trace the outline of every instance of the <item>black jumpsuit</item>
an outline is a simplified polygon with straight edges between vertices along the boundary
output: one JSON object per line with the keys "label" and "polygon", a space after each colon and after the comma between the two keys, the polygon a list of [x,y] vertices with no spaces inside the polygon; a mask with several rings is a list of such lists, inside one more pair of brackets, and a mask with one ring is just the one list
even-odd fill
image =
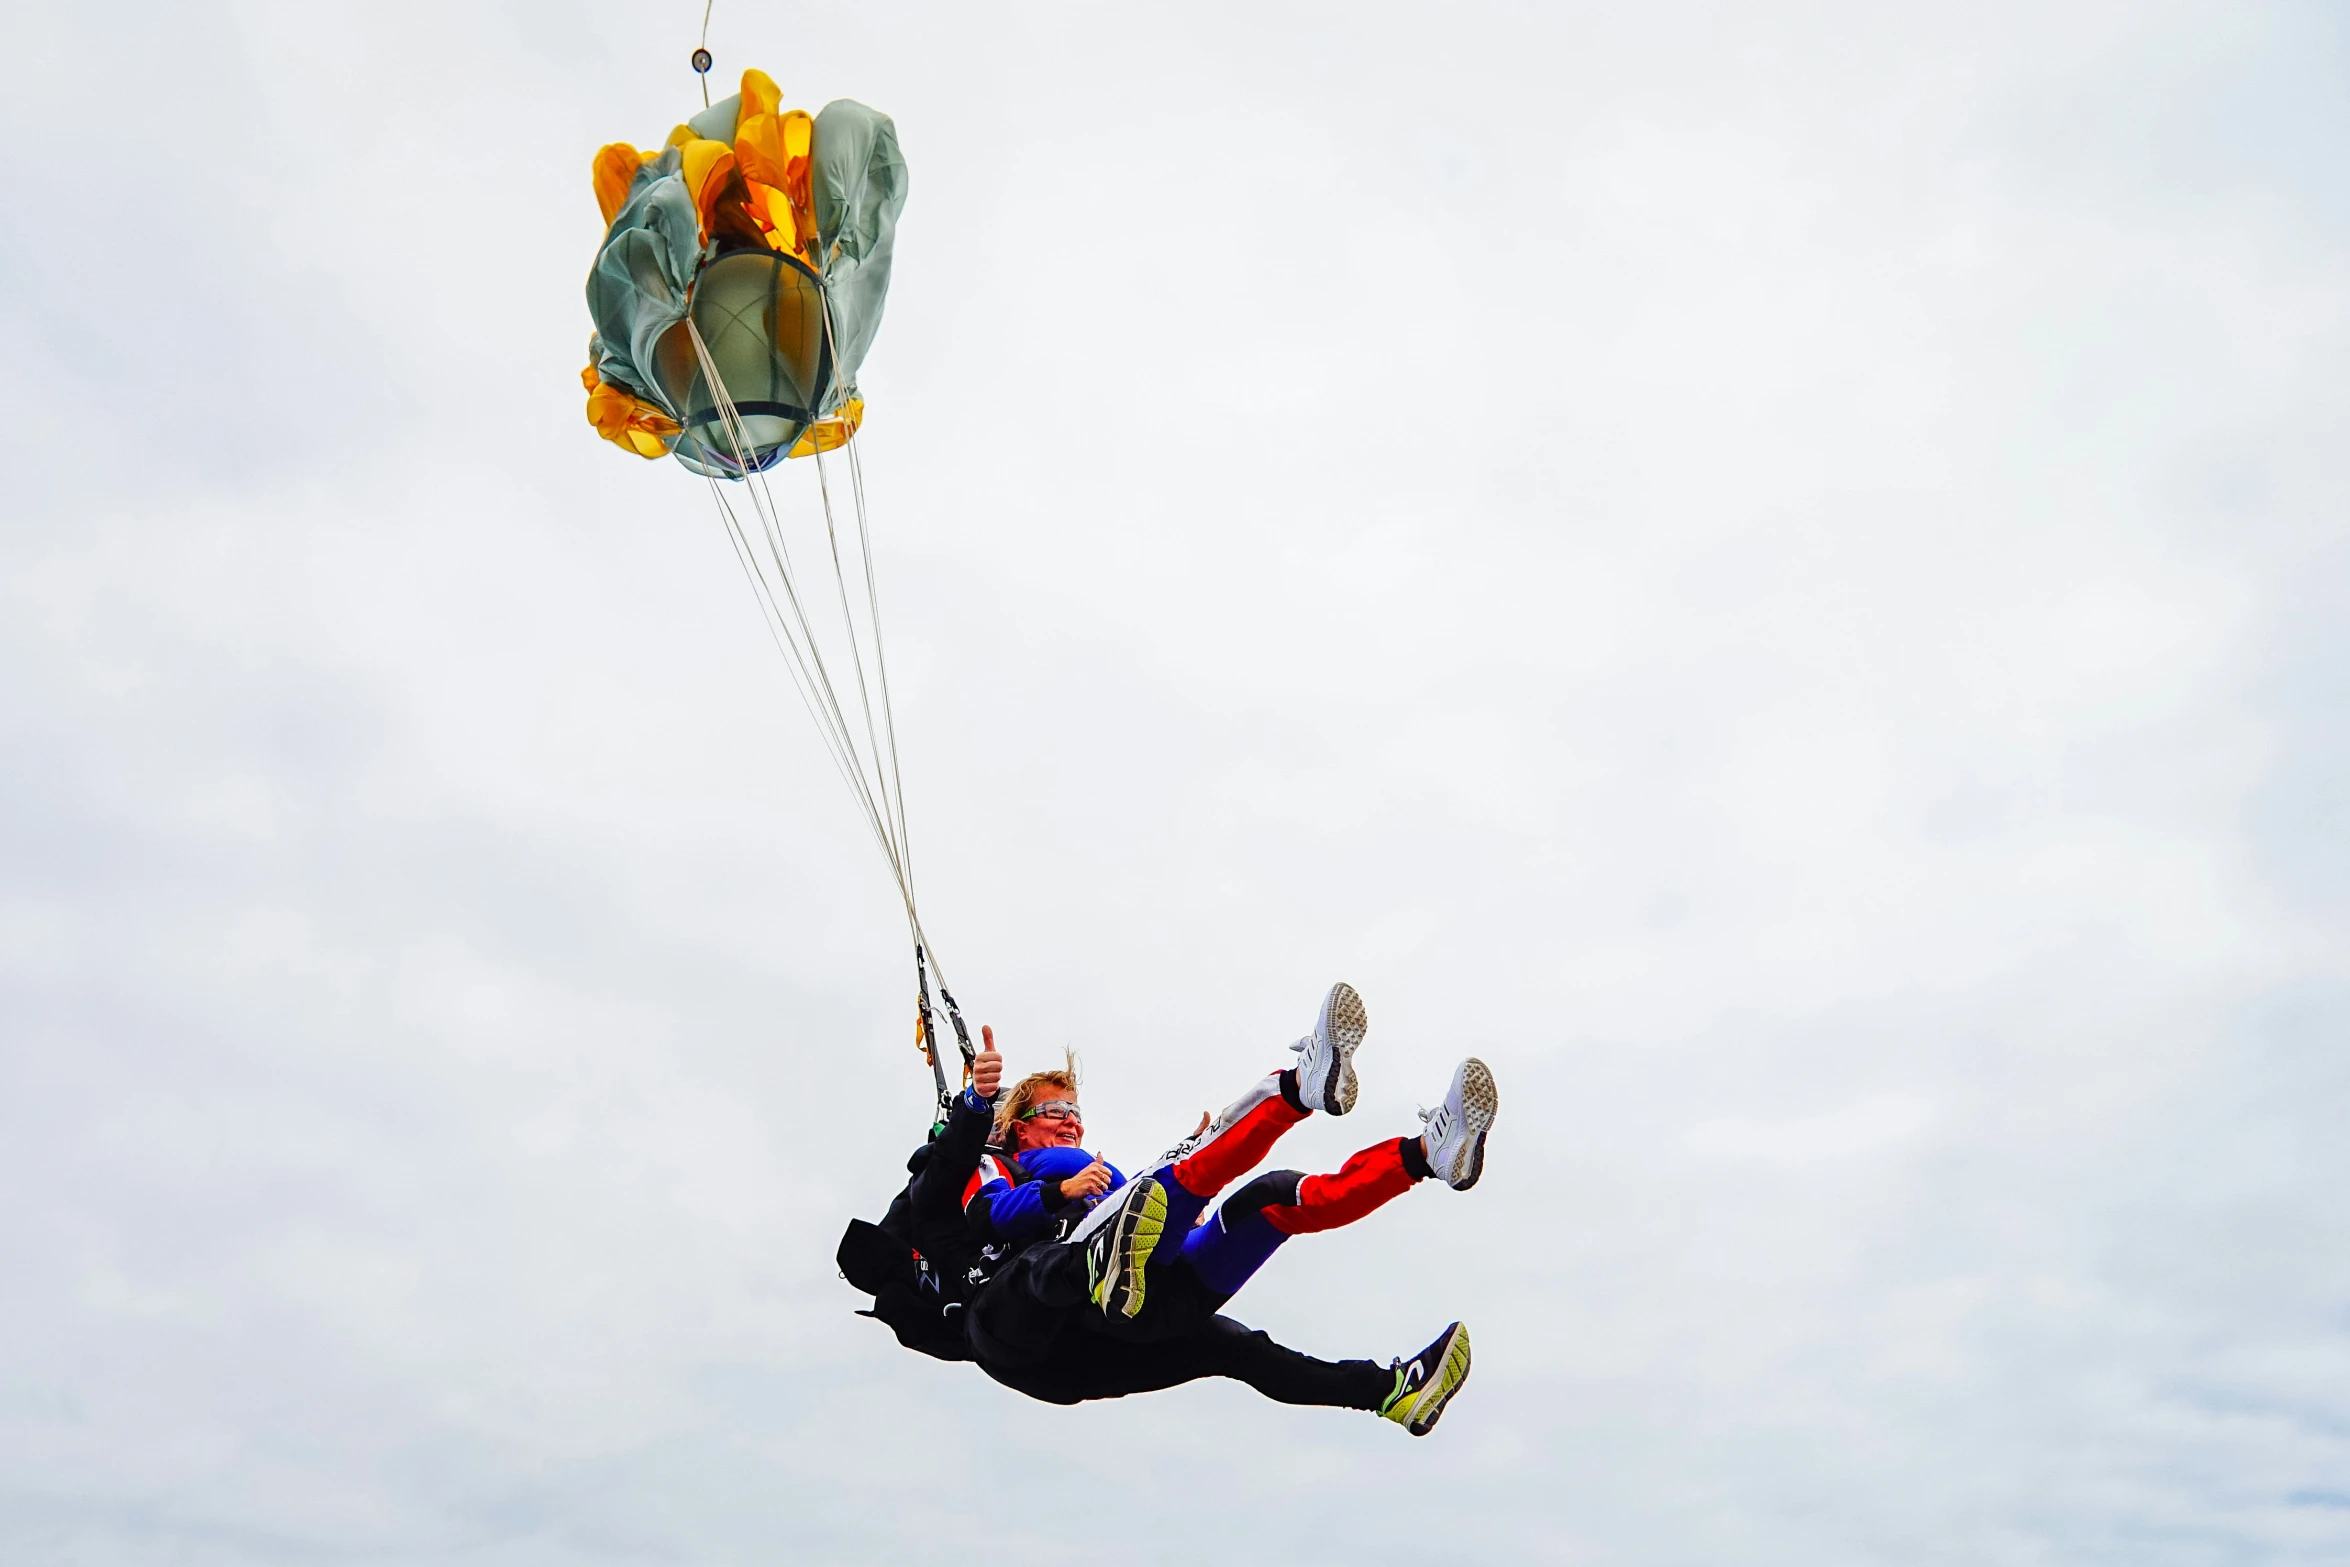
{"label": "black jumpsuit", "polygon": [[1329,1362],[1310,1357],[1217,1312],[1223,1301],[1207,1296],[1186,1270],[1169,1268],[1163,1283],[1153,1269],[1154,1330],[1147,1342],[1113,1336],[1089,1300],[1081,1248],[1052,1240],[1038,1241],[1007,1260],[990,1264],[965,1226],[960,1199],[984,1149],[988,1115],[958,1095],[932,1156],[910,1189],[915,1233],[954,1251],[967,1292],[959,1318],[970,1355],[991,1378],[1033,1398],[1062,1405],[1160,1390],[1217,1375],[1244,1382],[1268,1398],[1290,1404],[1376,1410],[1395,1386],[1392,1370],[1367,1360]]}

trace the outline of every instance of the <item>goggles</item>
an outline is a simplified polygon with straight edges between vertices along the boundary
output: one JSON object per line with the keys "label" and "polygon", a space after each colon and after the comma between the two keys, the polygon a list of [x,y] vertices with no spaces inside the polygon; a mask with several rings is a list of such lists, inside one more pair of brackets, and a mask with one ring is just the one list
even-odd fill
{"label": "goggles", "polygon": [[1025,1120],[1041,1118],[1053,1121],[1070,1121],[1082,1123],[1082,1113],[1075,1101],[1055,1100],[1040,1103],[1032,1106],[1021,1113],[1018,1119]]}

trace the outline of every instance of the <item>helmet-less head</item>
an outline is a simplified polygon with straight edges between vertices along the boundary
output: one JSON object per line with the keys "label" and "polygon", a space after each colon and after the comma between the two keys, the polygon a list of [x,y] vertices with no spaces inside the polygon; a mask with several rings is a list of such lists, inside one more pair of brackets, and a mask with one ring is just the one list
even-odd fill
{"label": "helmet-less head", "polygon": [[1078,1079],[1073,1056],[1063,1069],[1034,1072],[1016,1082],[997,1102],[995,1121],[995,1143],[1015,1156],[1045,1147],[1076,1147],[1082,1144],[1084,1129],[1078,1102]]}

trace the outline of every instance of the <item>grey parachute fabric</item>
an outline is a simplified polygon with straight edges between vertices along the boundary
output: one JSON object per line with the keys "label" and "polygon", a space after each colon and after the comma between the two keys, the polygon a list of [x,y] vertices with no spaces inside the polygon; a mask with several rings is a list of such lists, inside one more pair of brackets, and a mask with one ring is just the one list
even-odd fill
{"label": "grey parachute fabric", "polygon": [[888,117],[851,100],[835,100],[815,117],[813,195],[825,264],[824,277],[831,308],[838,380],[851,389],[880,324],[890,279],[896,223],[907,193],[907,169],[898,148],[894,124]]}
{"label": "grey parachute fabric", "polygon": [[600,377],[648,400],[661,401],[652,377],[638,366],[653,364],[661,337],[684,318],[701,248],[696,211],[682,179],[679,153],[674,146],[640,170],[595,259],[586,291],[595,331],[590,357]]}
{"label": "grey parachute fabric", "polygon": [[[637,169],[591,269],[586,294],[595,331],[590,362],[600,380],[662,410],[683,428],[671,452],[696,473],[740,478],[747,466],[762,469],[788,455],[817,422],[838,415],[857,393],[856,375],[878,331],[886,301],[897,221],[908,185],[892,119],[858,102],[838,99],[814,117],[808,156],[808,196],[815,212],[815,260],[769,246],[741,225],[704,224],[680,146],[672,145]],[[739,93],[693,116],[685,128],[706,143],[732,144],[743,109]],[[729,438],[720,404],[730,400],[739,438]]]}

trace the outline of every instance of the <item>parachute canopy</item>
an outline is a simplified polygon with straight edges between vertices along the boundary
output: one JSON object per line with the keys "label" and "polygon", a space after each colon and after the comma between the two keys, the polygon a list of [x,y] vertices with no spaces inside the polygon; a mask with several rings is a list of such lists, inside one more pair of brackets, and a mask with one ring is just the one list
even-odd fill
{"label": "parachute canopy", "polygon": [[[888,864],[917,954],[919,1046],[931,1065],[942,1118],[951,1095],[929,1004],[933,974],[968,1075],[975,1051],[918,907],[859,443],[852,442],[864,412],[856,378],[882,317],[907,174],[891,119],[855,101],[834,101],[817,114],[784,110],[776,83],[750,69],[738,93],[678,126],[655,152],[616,142],[597,152],[592,175],[606,230],[585,290],[595,326],[584,380],[589,421],[609,440],[648,459],[671,454],[706,480],[721,523],[796,689]],[[794,524],[777,502],[766,472],[784,458],[811,455],[822,533]],[[843,448],[852,532],[840,525],[826,454]],[[832,588],[801,576],[810,560],[831,566]],[[697,73],[711,64],[706,49],[695,50]]]}
{"label": "parachute canopy", "polygon": [[863,416],[856,375],[880,325],[907,176],[890,118],[852,100],[837,100],[815,115],[781,108],[781,92],[764,72],[748,70],[740,92],[675,127],[663,148],[645,153],[626,143],[607,144],[594,158],[594,186],[608,228],[586,286],[595,331],[585,372],[589,420],[604,437],[649,459],[672,454],[697,473],[730,478],[849,441]]}

